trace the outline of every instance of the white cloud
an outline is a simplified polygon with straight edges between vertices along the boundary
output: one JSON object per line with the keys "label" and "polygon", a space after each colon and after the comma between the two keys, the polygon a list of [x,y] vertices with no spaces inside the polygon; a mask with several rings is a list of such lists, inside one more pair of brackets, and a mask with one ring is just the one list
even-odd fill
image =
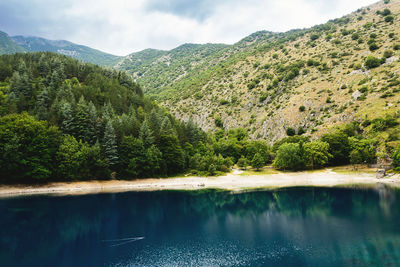
{"label": "white cloud", "polygon": [[[302,28],[325,22],[330,19],[340,17],[361,7],[375,2],[375,0],[277,0],[250,0],[246,1],[232,0],[211,1],[207,0],[192,0],[190,1],[205,1],[207,5],[200,5],[196,2],[192,5],[188,4],[190,0],[166,0],[174,4],[157,6],[157,0],[115,0],[111,1],[101,0],[64,0],[62,7],[52,5],[50,0],[35,0],[36,8],[24,7],[32,13],[23,21],[18,21],[13,25],[19,25],[23,34],[36,27],[31,34],[39,34],[43,37],[54,39],[65,39],[115,54],[124,55],[147,48],[170,49],[184,43],[192,42],[197,43],[217,42],[224,43],[233,43],[258,30],[285,31],[295,28]],[[14,27],[11,33],[16,35],[18,30]],[[8,14],[8,20],[14,18]],[[15,19],[22,18],[16,14]],[[24,1],[18,1],[21,6]],[[32,23],[27,20],[31,17]]]}

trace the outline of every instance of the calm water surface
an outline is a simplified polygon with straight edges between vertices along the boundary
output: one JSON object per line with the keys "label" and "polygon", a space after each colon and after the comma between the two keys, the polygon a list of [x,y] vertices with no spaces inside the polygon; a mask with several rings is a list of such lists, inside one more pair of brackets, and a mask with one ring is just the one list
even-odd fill
{"label": "calm water surface", "polygon": [[141,192],[64,197],[41,196],[0,199],[0,266],[289,266],[400,266],[400,191],[382,188],[365,190],[306,188],[295,188],[284,190],[235,194],[213,191],[191,192]]}

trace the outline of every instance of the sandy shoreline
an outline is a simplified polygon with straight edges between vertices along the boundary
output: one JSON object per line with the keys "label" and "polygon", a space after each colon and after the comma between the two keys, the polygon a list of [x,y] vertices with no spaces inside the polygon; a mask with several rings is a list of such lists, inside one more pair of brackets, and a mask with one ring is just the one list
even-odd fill
{"label": "sandy shoreline", "polygon": [[310,172],[280,172],[273,174],[242,175],[237,170],[225,176],[211,177],[188,177],[156,179],[142,179],[129,181],[123,180],[96,181],[74,182],[60,182],[36,186],[0,186],[0,197],[5,197],[21,195],[53,194],[60,195],[71,195],[135,191],[181,190],[195,190],[211,188],[220,189],[233,190],[238,191],[243,190],[263,188],[273,189],[277,188],[301,186],[317,186],[326,187],[356,185],[370,185],[383,184],[396,187],[400,187],[400,176],[397,175],[380,179],[376,179],[375,174],[371,172],[349,173],[344,173],[336,172],[330,169],[325,169],[320,171]]}

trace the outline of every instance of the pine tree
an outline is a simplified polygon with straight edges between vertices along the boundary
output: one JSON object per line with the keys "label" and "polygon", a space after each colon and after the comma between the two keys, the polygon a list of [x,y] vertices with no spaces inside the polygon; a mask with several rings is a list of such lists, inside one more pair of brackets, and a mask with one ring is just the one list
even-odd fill
{"label": "pine tree", "polygon": [[47,115],[48,108],[50,103],[49,93],[47,89],[48,88],[44,88],[41,93],[37,96],[36,107],[37,113],[39,120],[46,120],[48,116]]}
{"label": "pine tree", "polygon": [[78,141],[81,140],[88,142],[89,142],[88,128],[90,123],[89,118],[89,109],[87,104],[83,96],[81,96],[78,103],[76,107],[75,118],[75,129],[76,137]]}
{"label": "pine tree", "polygon": [[160,135],[170,135],[177,136],[177,134],[175,130],[172,126],[170,119],[166,116],[162,122],[161,125],[160,131]]}
{"label": "pine tree", "polygon": [[88,112],[89,122],[87,130],[87,142],[92,145],[96,143],[98,139],[97,134],[97,127],[98,117],[96,108],[94,104],[90,101],[88,107]]}
{"label": "pine tree", "polygon": [[30,79],[30,76],[25,63],[23,60],[21,60],[18,68],[19,80],[16,86],[15,91],[18,97],[19,97],[20,99],[22,94],[24,96],[26,100],[28,100],[32,97],[33,93],[32,87]]}
{"label": "pine tree", "polygon": [[142,141],[145,147],[150,147],[154,142],[154,138],[153,133],[149,126],[148,120],[146,119],[145,119],[142,124],[141,129],[140,127],[139,137]]}
{"label": "pine tree", "polygon": [[15,71],[12,76],[10,80],[10,84],[9,89],[10,93],[14,93],[15,97],[18,98],[21,92],[20,93],[21,83],[21,78],[19,72]]}
{"label": "pine tree", "polygon": [[162,165],[162,154],[160,150],[154,145],[153,145],[147,149],[146,153],[147,165],[144,166],[146,167],[145,169],[147,173],[147,175],[151,175],[151,176],[160,174],[161,169]]}
{"label": "pine tree", "polygon": [[111,121],[108,121],[105,129],[103,146],[104,150],[105,158],[111,170],[115,170],[114,169],[118,163],[119,159],[118,155],[118,151],[116,141],[116,137],[115,133],[114,128]]}
{"label": "pine tree", "polygon": [[20,59],[18,67],[18,71],[20,75],[22,75],[27,72],[27,68],[24,60],[22,59]]}
{"label": "pine tree", "polygon": [[193,121],[192,117],[190,117],[187,123],[186,128],[186,133],[189,143],[193,144],[197,144],[200,140],[200,130]]}
{"label": "pine tree", "polygon": [[51,98],[56,97],[61,100],[62,99],[64,99],[70,102],[74,99],[75,99],[73,94],[72,91],[71,85],[68,83],[64,83],[57,91],[57,88],[52,88],[50,85],[49,88],[50,96]]}
{"label": "pine tree", "polygon": [[102,118],[107,120],[111,119],[115,116],[113,107],[112,106],[110,102],[106,103],[108,104],[105,103],[103,109],[103,114]]}
{"label": "pine tree", "polygon": [[46,59],[45,54],[42,54],[40,57],[38,65],[38,70],[40,75],[44,78],[48,73],[50,69],[48,63],[48,61]]}
{"label": "pine tree", "polygon": [[152,132],[154,137],[154,141],[157,143],[159,139],[160,133],[160,127],[162,123],[162,118],[158,112],[155,108],[153,108],[148,118],[148,124]]}
{"label": "pine tree", "polygon": [[71,104],[65,101],[64,100],[61,104],[60,108],[61,118],[62,118],[61,127],[63,133],[66,134],[74,135],[75,133],[74,117],[73,110]]}
{"label": "pine tree", "polygon": [[13,113],[17,113],[18,111],[18,105],[17,107],[18,98],[17,98],[15,93],[13,92],[12,92],[8,94],[6,101],[6,108],[7,106],[8,113],[12,114]]}

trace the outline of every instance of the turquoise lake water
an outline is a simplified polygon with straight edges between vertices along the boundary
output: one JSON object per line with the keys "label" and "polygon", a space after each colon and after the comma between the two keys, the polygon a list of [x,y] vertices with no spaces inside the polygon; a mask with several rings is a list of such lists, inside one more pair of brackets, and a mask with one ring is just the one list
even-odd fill
{"label": "turquoise lake water", "polygon": [[176,192],[137,192],[60,197],[50,196],[37,196],[0,199],[0,266],[400,266],[400,191],[381,187],[377,189],[297,188],[236,194],[216,191]]}

